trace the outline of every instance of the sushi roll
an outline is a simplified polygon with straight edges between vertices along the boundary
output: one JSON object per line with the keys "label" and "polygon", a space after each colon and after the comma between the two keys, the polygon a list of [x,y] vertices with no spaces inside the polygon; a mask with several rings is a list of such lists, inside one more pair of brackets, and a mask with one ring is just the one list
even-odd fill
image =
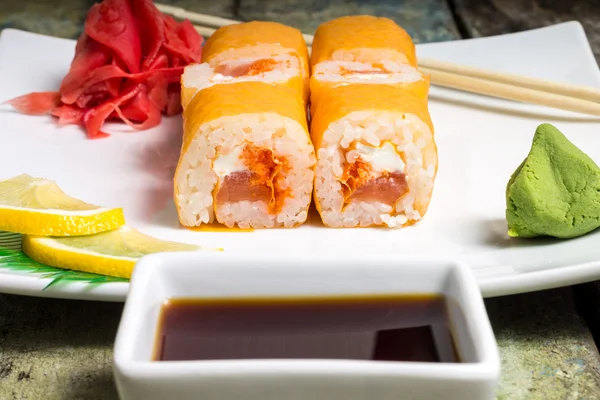
{"label": "sushi roll", "polygon": [[216,221],[229,227],[237,226],[244,228],[293,227],[306,221],[313,188],[315,156],[307,127],[305,106],[300,96],[287,87],[258,82],[240,82],[224,85],[215,85],[198,92],[184,110],[184,132],[183,143],[174,183],[175,200],[181,225],[192,227]]}
{"label": "sushi roll", "polygon": [[433,126],[425,101],[398,87],[387,85],[353,84],[333,88],[323,95],[314,107],[311,125],[311,133],[318,161],[315,170],[315,204],[325,225],[331,227],[364,227],[381,225],[391,227],[401,227],[415,223],[425,215],[432,195],[438,162]]}
{"label": "sushi roll", "polygon": [[293,89],[307,102],[309,93],[309,66],[308,51],[305,40],[299,30],[278,23],[254,21],[226,26],[218,29],[207,41],[203,49],[202,63],[186,67],[182,79],[182,102],[184,109],[198,91],[213,85],[252,81],[256,81],[287,86]]}
{"label": "sushi roll", "polygon": [[310,84],[311,100],[321,97],[322,93],[335,86],[349,84],[385,84],[398,86],[410,91],[418,97],[426,98],[429,90],[429,77],[423,74],[417,69],[414,43],[406,32],[390,19],[367,16],[356,16],[339,18],[320,25],[314,37],[311,59],[312,76]]}

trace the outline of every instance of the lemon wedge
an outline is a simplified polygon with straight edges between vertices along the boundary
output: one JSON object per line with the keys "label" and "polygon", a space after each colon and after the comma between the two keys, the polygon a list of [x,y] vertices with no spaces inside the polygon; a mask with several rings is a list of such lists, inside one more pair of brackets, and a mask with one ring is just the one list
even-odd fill
{"label": "lemon wedge", "polygon": [[0,230],[18,233],[43,236],[64,236],[93,234],[115,229],[125,224],[123,212],[120,208],[111,209],[89,204],[65,194],[54,181],[34,177],[23,174],[0,182]]}
{"label": "lemon wedge", "polygon": [[111,276],[130,278],[135,264],[141,257],[152,253],[172,251],[197,251],[203,249],[199,246],[160,240],[144,234],[134,229],[125,226],[115,230],[94,235],[74,237],[51,237],[23,236],[22,247],[23,252],[30,258],[43,264],[55,267]]}

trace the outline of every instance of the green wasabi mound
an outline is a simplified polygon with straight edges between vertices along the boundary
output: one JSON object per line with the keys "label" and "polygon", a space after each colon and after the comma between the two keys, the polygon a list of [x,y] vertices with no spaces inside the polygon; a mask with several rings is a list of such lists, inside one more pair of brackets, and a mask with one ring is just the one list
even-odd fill
{"label": "green wasabi mound", "polygon": [[574,145],[556,128],[549,124],[542,124],[536,130],[531,149],[527,157],[510,178],[506,191],[508,235],[514,237],[530,238],[540,236],[550,236],[558,238],[572,238],[583,235],[600,227],[600,169],[594,161]]}

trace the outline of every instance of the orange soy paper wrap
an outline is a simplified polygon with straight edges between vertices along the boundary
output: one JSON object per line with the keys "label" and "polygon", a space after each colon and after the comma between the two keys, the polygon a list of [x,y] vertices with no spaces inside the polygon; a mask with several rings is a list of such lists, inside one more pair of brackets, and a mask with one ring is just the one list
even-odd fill
{"label": "orange soy paper wrap", "polygon": [[374,62],[380,62],[382,58],[377,55],[373,50],[386,51],[384,58],[392,61],[403,62],[416,67],[416,59],[415,46],[407,32],[390,19],[381,17],[365,16],[349,16],[335,19],[320,25],[314,37],[310,62],[312,67],[321,62],[343,58],[335,53],[341,51],[345,52],[347,57],[353,56],[355,60]]}
{"label": "orange soy paper wrap", "polygon": [[433,131],[433,125],[426,102],[412,95],[403,89],[388,85],[355,84],[336,87],[329,91],[316,102],[313,108],[315,112],[312,117],[311,126],[311,135],[315,149],[319,149],[323,135],[330,123],[338,120],[353,112],[360,111],[389,111],[415,115],[420,119]]}
{"label": "orange soy paper wrap", "polygon": [[269,45],[273,46],[271,55],[293,52],[297,54],[303,60],[308,61],[308,50],[304,39],[301,32],[297,29],[278,23],[272,22],[254,21],[252,22],[235,24],[222,27],[216,30],[214,34],[207,40],[203,49],[202,62],[210,62],[223,53],[229,51],[236,51],[250,46],[263,45]]}
{"label": "orange soy paper wrap", "polygon": [[183,113],[184,126],[182,153],[186,151],[202,125],[222,117],[246,114],[272,112],[297,121],[306,131],[308,136],[308,130],[304,106],[299,97],[295,95],[290,89],[283,86],[273,85],[260,82],[241,82],[227,85],[216,85],[203,90],[197,94]]}
{"label": "orange soy paper wrap", "polygon": [[391,86],[411,94],[416,97],[426,102],[428,96],[430,84],[429,76],[423,76],[421,80],[410,83],[396,83],[392,84],[386,83],[377,83],[366,84],[350,83],[342,81],[325,81],[317,79],[313,77],[310,81],[311,115],[314,115],[315,111],[315,107],[320,101],[320,100],[328,98],[328,95],[334,88],[344,86],[366,85],[371,87],[373,92],[377,92],[380,90],[377,86],[382,85]]}

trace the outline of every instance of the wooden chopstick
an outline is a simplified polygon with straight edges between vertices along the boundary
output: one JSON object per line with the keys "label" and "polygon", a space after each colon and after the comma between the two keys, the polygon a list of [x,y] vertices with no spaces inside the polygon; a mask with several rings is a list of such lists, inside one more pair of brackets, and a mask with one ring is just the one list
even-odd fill
{"label": "wooden chopstick", "polygon": [[203,14],[189,11],[179,7],[163,4],[155,3],[155,5],[162,13],[173,16],[178,19],[188,19],[192,22],[200,24],[205,27],[209,27],[216,28],[233,24],[239,23],[240,21],[205,14]]}
{"label": "wooden chopstick", "polygon": [[[431,84],[511,100],[536,104],[571,111],[600,116],[600,104],[596,103],[600,100],[600,90],[588,87],[572,85],[511,74],[502,73],[468,66],[424,58],[419,58],[419,69],[430,76]],[[218,27],[239,23],[240,21],[188,11],[182,8],[163,4],[156,4],[157,8],[162,12],[180,19],[187,19],[199,25],[193,26],[201,35],[207,37],[212,35]],[[313,35],[302,34],[310,49],[313,41]]]}
{"label": "wooden chopstick", "polygon": [[201,35],[205,37],[209,37],[217,30],[213,28],[196,25],[194,25],[195,30]]}
{"label": "wooden chopstick", "polygon": [[600,116],[600,104],[595,102],[558,94],[541,91],[523,87],[519,87],[509,84],[460,75],[454,73],[424,68],[419,68],[425,73],[431,76],[431,82],[437,85],[495,97],[527,103],[529,103],[591,115]]}
{"label": "wooden chopstick", "polygon": [[435,60],[420,57],[418,61],[420,69],[437,70],[454,74],[464,76],[513,85],[518,87],[558,94],[571,97],[593,101],[600,102],[600,90],[595,88],[573,85],[534,78],[514,74],[502,73],[484,69]]}
{"label": "wooden chopstick", "polygon": [[[241,23],[241,21],[219,17],[190,11],[184,9],[180,7],[156,3],[155,6],[163,13],[179,19],[188,19],[192,22],[201,26],[196,26],[196,30],[204,36],[209,36],[213,33],[206,35],[201,32],[212,32],[204,29],[207,28],[218,28],[224,26]],[[311,45],[313,40],[313,35],[303,34],[303,36],[308,45]]]}

